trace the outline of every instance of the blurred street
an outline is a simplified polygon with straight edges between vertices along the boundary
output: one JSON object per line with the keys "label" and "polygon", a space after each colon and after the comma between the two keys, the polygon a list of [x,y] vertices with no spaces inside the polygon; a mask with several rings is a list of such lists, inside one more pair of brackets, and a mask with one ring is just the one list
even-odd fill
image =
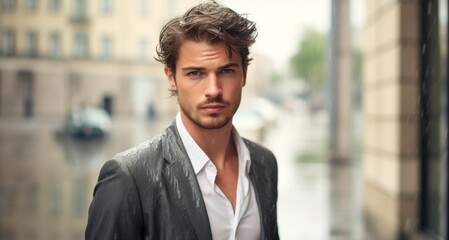
{"label": "blurred street", "polygon": [[[292,114],[284,113],[278,120],[277,127],[272,130],[264,142],[264,144],[272,149],[277,157],[279,168],[279,189],[278,212],[281,239],[371,239],[369,234],[364,227],[361,203],[361,197],[362,179],[359,159],[355,159],[354,163],[330,163],[327,158],[327,114],[318,112],[314,117],[305,113],[299,114]],[[359,155],[354,153],[355,158]]]}
{"label": "blurred street", "polygon": [[[132,119],[114,118],[111,135],[103,140],[91,140],[85,141],[59,136],[55,133],[62,126],[60,121],[49,119],[0,119],[0,239],[83,239],[88,207],[92,198],[92,194],[100,168],[109,157],[138,143],[151,138],[172,122],[173,116],[168,116],[151,122]],[[279,189],[278,212],[281,239],[367,239],[363,224],[361,209],[361,176],[359,163],[353,164],[330,164],[326,159],[326,116],[323,112],[312,116],[305,113],[280,112],[276,124],[267,129],[263,140],[258,140],[271,149],[277,157],[279,166]],[[246,132],[240,131],[244,137]]]}

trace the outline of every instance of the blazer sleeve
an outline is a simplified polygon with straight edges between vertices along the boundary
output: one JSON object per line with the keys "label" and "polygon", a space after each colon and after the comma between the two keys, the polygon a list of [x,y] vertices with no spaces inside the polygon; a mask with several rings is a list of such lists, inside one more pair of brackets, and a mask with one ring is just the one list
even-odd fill
{"label": "blazer sleeve", "polygon": [[127,166],[122,162],[114,160],[108,160],[102,168],[99,175],[98,181],[95,187],[93,199],[89,208],[88,219],[85,235],[85,240],[96,239],[144,239],[142,209],[140,199],[134,179]]}

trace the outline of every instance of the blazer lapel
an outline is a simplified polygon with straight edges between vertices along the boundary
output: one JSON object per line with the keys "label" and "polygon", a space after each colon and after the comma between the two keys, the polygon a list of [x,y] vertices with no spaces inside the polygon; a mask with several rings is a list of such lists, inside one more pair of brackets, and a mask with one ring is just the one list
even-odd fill
{"label": "blazer lapel", "polygon": [[212,235],[205,205],[198,182],[189,158],[183,145],[175,124],[173,122],[167,129],[166,134],[163,140],[163,157],[169,162],[168,167],[164,170],[164,174],[166,181],[168,190],[172,191],[176,197],[181,203],[188,213],[190,220],[198,239],[212,239]]}
{"label": "blazer lapel", "polygon": [[268,186],[272,185],[271,181],[273,180],[268,177],[266,168],[261,161],[264,157],[264,156],[254,149],[252,144],[245,140],[245,143],[250,153],[251,159],[251,166],[249,176],[252,182],[255,191],[256,199],[258,204],[261,221],[261,225],[262,233],[261,239],[265,239],[270,236],[272,236],[271,232],[274,230],[273,226],[276,226],[276,220],[272,218],[276,215],[276,199],[277,193],[272,191]]}
{"label": "blazer lapel", "polygon": [[264,186],[266,186],[266,183],[263,178],[260,178],[258,173],[262,170],[260,168],[261,166],[253,161],[251,163],[251,168],[249,174],[249,176],[253,184],[258,205],[260,217],[261,221],[260,220],[261,225],[262,233],[261,239],[265,239],[266,223],[265,209],[267,209],[266,203],[265,199],[266,195],[264,195]]}

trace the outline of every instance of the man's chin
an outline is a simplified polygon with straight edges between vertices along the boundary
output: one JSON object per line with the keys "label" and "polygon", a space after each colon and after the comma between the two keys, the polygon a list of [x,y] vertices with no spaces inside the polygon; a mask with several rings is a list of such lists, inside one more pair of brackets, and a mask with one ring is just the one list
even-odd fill
{"label": "man's chin", "polygon": [[206,119],[202,121],[197,121],[196,124],[205,129],[212,130],[216,129],[220,129],[226,126],[229,122],[229,120],[227,119],[219,119],[214,118],[210,119]]}
{"label": "man's chin", "polygon": [[181,109],[182,111],[187,118],[193,123],[199,127],[205,129],[212,130],[216,129],[220,129],[224,127],[229,123],[231,118],[230,118],[223,114],[206,114],[202,115],[200,114],[192,116],[193,115],[189,113],[191,112],[185,111],[182,107]]}

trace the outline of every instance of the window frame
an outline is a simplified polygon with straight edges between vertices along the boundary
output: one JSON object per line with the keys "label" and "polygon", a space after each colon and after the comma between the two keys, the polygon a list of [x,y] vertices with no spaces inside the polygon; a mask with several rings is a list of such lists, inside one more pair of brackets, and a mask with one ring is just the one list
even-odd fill
{"label": "window frame", "polygon": [[27,32],[25,36],[25,55],[29,57],[37,57],[39,53],[39,36],[36,30],[31,30]]}
{"label": "window frame", "polygon": [[62,1],[60,0],[49,0],[49,9],[54,12],[60,12],[62,8]]}
{"label": "window frame", "polygon": [[30,12],[34,12],[37,11],[38,7],[38,0],[25,0],[25,6],[26,10]]}
{"label": "window frame", "polygon": [[48,56],[51,57],[56,58],[61,56],[62,52],[62,38],[60,33],[55,31],[55,32],[50,33],[50,34],[48,38]]}
{"label": "window frame", "polygon": [[103,14],[111,14],[114,10],[114,1],[112,0],[101,0],[101,9]]}
{"label": "window frame", "polygon": [[100,57],[103,59],[109,59],[113,58],[114,52],[114,43],[113,39],[110,35],[106,35],[101,38],[100,52]]}
{"label": "window frame", "polygon": [[73,41],[73,56],[76,58],[87,58],[89,55],[89,38],[87,34],[88,33],[81,32],[77,32],[74,34]]}
{"label": "window frame", "polygon": [[1,32],[1,37],[0,41],[1,47],[1,54],[5,56],[10,56],[15,54],[15,44],[16,46],[15,37],[15,32],[11,29],[6,29]]}

